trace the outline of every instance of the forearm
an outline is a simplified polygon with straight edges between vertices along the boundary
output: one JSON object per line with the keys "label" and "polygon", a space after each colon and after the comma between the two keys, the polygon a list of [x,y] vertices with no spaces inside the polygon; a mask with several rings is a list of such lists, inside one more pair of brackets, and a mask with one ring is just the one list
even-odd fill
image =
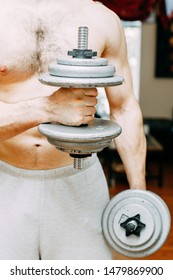
{"label": "forearm", "polygon": [[82,124],[86,124],[93,120],[96,111],[95,106],[97,102],[97,89],[66,89],[60,88],[59,90],[55,91],[52,95],[44,97],[38,97],[33,99],[21,101],[14,103],[10,103],[0,102],[0,141],[6,140],[29,129],[34,127],[41,123],[46,122],[55,122],[60,123],[65,125],[69,125],[78,126]]}
{"label": "forearm", "polygon": [[39,98],[12,103],[0,102],[0,140],[3,141],[8,139],[27,130],[36,126],[43,121],[44,117],[43,118],[44,105],[43,98]]}
{"label": "forearm", "polygon": [[146,140],[143,129],[143,123],[141,113],[137,104],[133,104],[130,109],[124,108],[122,113],[121,110],[118,115],[116,114],[112,115],[112,119],[114,119],[122,128],[122,132],[120,136],[115,139],[115,144],[118,152],[122,160],[126,173],[130,188],[133,189],[146,189],[145,175],[146,163]]}

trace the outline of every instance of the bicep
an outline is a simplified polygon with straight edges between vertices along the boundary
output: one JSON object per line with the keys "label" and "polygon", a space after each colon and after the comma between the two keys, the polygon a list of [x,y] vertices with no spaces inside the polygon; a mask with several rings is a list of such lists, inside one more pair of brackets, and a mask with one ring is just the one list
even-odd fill
{"label": "bicep", "polygon": [[116,75],[123,77],[123,83],[119,85],[105,88],[106,93],[109,103],[110,107],[110,111],[117,110],[118,110],[126,106],[131,98],[134,98],[133,89],[132,78],[130,68],[128,64],[128,63],[125,65],[121,65],[121,68],[119,63],[119,67],[117,72]]}
{"label": "bicep", "polygon": [[115,86],[113,87],[109,87],[105,88],[110,107],[110,111],[113,110],[119,109],[127,104],[129,99],[133,96],[133,87],[131,71],[128,60],[127,53],[127,48],[124,30],[119,20],[116,20],[114,26],[112,26],[112,31],[109,32],[109,37],[107,37],[107,43],[103,56],[107,58],[110,65],[111,64],[115,66],[116,72],[115,74],[119,76],[123,77],[124,81],[122,85]]}

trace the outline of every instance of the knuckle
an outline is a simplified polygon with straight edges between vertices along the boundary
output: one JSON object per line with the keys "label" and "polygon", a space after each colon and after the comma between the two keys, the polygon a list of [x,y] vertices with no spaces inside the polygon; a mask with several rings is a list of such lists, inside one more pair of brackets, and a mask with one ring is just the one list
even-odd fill
{"label": "knuckle", "polygon": [[97,105],[98,101],[95,97],[94,102],[94,106]]}
{"label": "knuckle", "polygon": [[95,107],[91,108],[93,109],[93,113],[96,113],[96,108]]}

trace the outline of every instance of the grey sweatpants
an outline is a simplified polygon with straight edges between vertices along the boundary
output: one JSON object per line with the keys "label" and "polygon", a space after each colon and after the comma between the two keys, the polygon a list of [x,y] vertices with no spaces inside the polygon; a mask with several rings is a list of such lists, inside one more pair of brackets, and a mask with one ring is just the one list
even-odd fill
{"label": "grey sweatpants", "polygon": [[101,217],[104,209],[109,200],[108,188],[100,163],[96,156],[92,156],[91,158],[86,160],[86,168],[80,171],[76,170],[71,166],[55,169],[47,170],[29,170],[17,168],[0,161],[0,260],[28,260],[40,259],[49,260],[63,260],[67,259],[72,260],[90,260],[111,259],[111,251],[103,238],[101,226]]}

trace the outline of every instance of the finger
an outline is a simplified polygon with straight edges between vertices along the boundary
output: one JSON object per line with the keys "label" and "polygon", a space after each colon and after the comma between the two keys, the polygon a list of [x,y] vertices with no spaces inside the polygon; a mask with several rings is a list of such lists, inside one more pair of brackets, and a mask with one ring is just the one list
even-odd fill
{"label": "finger", "polygon": [[94,97],[98,96],[98,92],[96,88],[85,88],[87,89],[83,89],[83,94],[87,96],[94,96]]}
{"label": "finger", "polygon": [[93,97],[85,96],[84,101],[85,106],[96,106],[96,105],[98,101],[95,97]]}
{"label": "finger", "polygon": [[87,124],[92,121],[94,120],[94,116],[92,115],[90,116],[85,116],[83,120],[83,124]]}
{"label": "finger", "polygon": [[84,111],[84,115],[86,116],[90,116],[95,114],[96,112],[96,108],[94,107],[86,107]]}

